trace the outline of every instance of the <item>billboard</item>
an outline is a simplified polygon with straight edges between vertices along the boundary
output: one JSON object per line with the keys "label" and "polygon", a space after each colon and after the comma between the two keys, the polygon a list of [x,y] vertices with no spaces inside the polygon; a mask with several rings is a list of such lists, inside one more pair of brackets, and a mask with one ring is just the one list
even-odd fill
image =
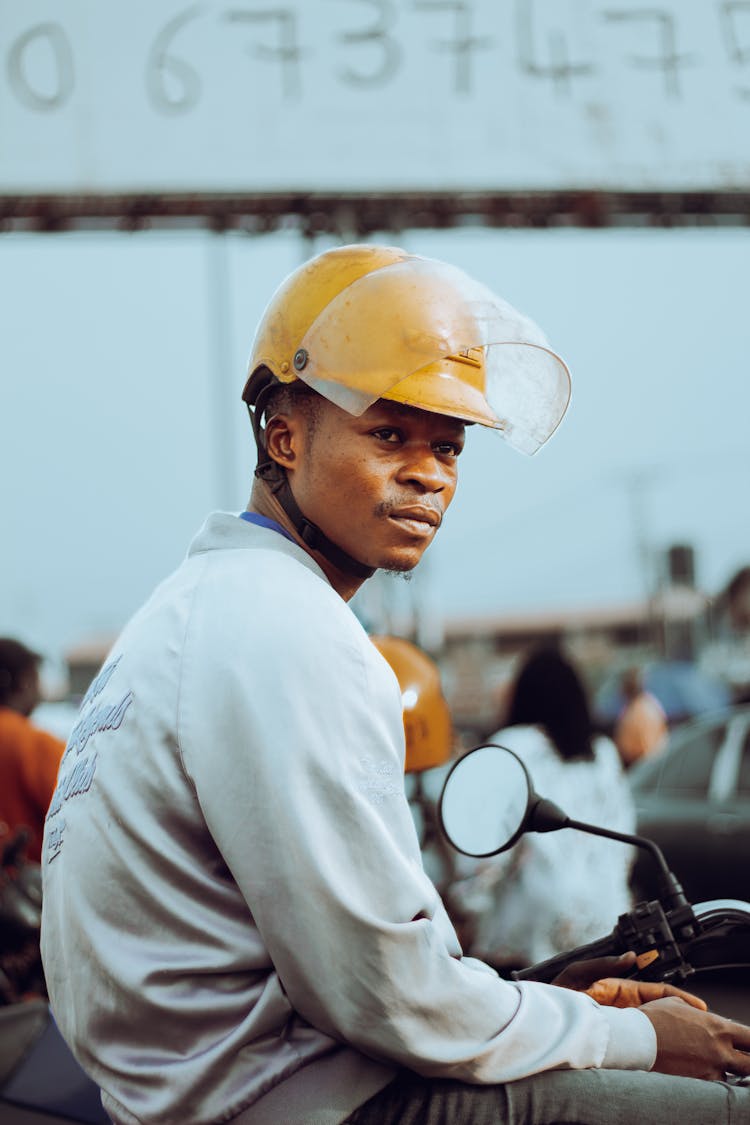
{"label": "billboard", "polygon": [[454,0],[97,0],[0,0],[0,194],[287,192],[550,191],[735,191],[750,186],[750,0]]}

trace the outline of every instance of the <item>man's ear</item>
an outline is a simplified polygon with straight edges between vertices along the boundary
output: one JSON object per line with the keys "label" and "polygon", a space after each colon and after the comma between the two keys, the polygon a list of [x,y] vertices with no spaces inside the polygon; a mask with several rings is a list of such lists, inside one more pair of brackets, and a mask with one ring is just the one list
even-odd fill
{"label": "man's ear", "polygon": [[297,420],[288,414],[279,413],[274,415],[267,423],[265,429],[265,445],[270,458],[285,469],[292,468],[296,460],[298,443],[298,427]]}

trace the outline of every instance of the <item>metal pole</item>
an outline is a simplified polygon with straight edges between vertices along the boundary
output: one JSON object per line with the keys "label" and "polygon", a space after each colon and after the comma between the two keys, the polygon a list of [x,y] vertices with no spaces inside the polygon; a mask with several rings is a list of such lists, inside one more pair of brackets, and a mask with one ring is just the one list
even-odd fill
{"label": "metal pole", "polygon": [[216,506],[225,509],[236,507],[237,453],[234,427],[229,409],[236,397],[236,380],[231,361],[231,319],[228,244],[226,231],[219,229],[209,233],[207,261],[210,357],[210,406],[213,417],[213,439]]}
{"label": "metal pole", "polygon": [[637,557],[639,562],[642,587],[645,598],[649,638],[650,645],[659,650],[663,649],[663,631],[657,618],[656,600],[662,585],[658,571],[656,573],[655,560],[646,508],[647,491],[653,484],[658,474],[652,469],[645,468],[634,471],[627,477],[626,482],[630,503],[632,526]]}

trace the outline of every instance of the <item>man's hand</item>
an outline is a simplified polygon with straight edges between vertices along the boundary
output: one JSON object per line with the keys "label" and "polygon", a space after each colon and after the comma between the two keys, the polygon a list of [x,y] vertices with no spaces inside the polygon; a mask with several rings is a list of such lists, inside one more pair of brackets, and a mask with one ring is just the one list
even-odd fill
{"label": "man's hand", "polygon": [[750,1076],[750,1027],[708,1012],[699,1012],[674,996],[644,1004],[642,1010],[654,1026],[657,1038],[657,1055],[653,1069],[662,1073],[709,1079],[723,1079],[727,1073]]}
{"label": "man's hand", "polygon": [[677,998],[699,1010],[707,1011],[707,1006],[703,1000],[686,991],[671,985],[659,982],[648,982],[621,978],[621,974],[631,969],[636,961],[636,955],[630,952],[617,957],[607,957],[572,963],[553,981],[555,985],[585,992],[602,1005],[622,1008],[637,1007],[649,1002],[667,997]]}
{"label": "man's hand", "polygon": [[622,977],[635,966],[637,958],[635,952],[628,952],[618,956],[610,956],[574,962],[568,965],[551,983],[558,986],[580,991],[584,991],[590,987],[597,981],[604,978]]}
{"label": "man's hand", "polygon": [[627,979],[623,980],[611,977],[599,980],[584,991],[600,1004],[619,1008],[638,1007],[650,1002],[667,997],[672,997],[680,1000],[701,1011],[707,1011],[707,1004],[700,998],[675,986],[659,982],[647,982]]}

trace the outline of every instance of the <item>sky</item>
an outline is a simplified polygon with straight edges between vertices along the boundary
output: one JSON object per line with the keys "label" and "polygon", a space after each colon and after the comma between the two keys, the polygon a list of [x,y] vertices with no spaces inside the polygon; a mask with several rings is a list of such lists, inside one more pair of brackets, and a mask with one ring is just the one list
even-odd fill
{"label": "sky", "polygon": [[[713,227],[669,230],[406,231],[398,239],[407,249],[455,263],[485,282],[538,322],[572,369],[573,395],[567,417],[548,444],[531,459],[511,449],[494,433],[473,428],[461,459],[457,497],[411,585],[392,579],[370,594],[364,610],[416,605],[433,619],[622,603],[644,596],[656,559],[674,542],[694,545],[699,585],[714,594],[750,556],[747,502],[750,483],[747,272],[750,230]],[[254,461],[250,429],[240,397],[252,335],[267,298],[286,273],[317,248],[292,231],[254,237],[180,233],[0,235],[2,410],[0,414],[0,474],[3,491],[0,632],[19,636],[55,658],[86,638],[116,632],[161,578],[178,564],[208,511],[245,508]]]}

